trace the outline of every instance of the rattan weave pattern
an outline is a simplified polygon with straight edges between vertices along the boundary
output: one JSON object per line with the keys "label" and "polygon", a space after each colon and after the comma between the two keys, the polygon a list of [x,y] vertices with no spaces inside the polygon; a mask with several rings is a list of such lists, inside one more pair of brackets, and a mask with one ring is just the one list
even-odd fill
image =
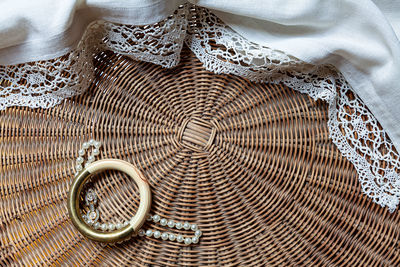
{"label": "rattan weave pattern", "polygon": [[[399,265],[400,218],[397,212],[392,214],[375,204],[362,193],[355,170],[340,154],[328,137],[326,105],[281,85],[257,84],[233,75],[217,75],[207,71],[188,49],[184,48],[180,65],[172,69],[166,69],[149,63],[137,62],[110,52],[101,53],[95,59],[97,81],[83,95],[70,99],[51,109],[10,108],[0,113],[0,230],[0,265],[78,265],[85,266],[89,265],[214,266],[352,266]],[[80,235],[69,220],[66,205],[67,193],[74,174],[75,159],[82,143],[92,137],[103,142],[100,158],[120,158],[134,163],[148,178],[153,194],[152,213],[171,219],[196,223],[204,233],[199,244],[188,246],[147,237],[136,237],[125,243],[113,246],[104,246],[86,239]],[[95,176],[92,183],[99,197],[99,208],[102,220],[116,222],[131,217],[138,205],[137,187],[121,173],[111,172]],[[147,222],[144,228],[163,229],[159,225]]]}

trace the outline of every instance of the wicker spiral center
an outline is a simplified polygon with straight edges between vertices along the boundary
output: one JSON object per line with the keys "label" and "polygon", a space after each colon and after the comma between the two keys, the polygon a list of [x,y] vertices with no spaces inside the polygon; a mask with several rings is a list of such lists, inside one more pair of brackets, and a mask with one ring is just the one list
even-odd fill
{"label": "wicker spiral center", "polygon": [[199,152],[207,150],[213,143],[216,131],[212,123],[208,121],[203,120],[200,118],[193,118],[189,119],[185,119],[178,132],[178,141],[183,146],[191,150]]}

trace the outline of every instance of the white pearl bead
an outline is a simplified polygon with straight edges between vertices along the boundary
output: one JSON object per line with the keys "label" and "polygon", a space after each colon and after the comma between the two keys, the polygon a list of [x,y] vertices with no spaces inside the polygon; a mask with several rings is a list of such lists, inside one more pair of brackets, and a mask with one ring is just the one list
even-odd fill
{"label": "white pearl bead", "polygon": [[76,169],[77,171],[81,171],[83,169],[82,166],[83,165],[76,165]]}
{"label": "white pearl bead", "polygon": [[94,196],[89,190],[85,196],[86,203],[87,202],[92,202],[94,200]]}
{"label": "white pearl bead", "polygon": [[83,149],[88,149],[89,148],[89,144],[85,142],[84,144],[83,142],[83,146],[82,144]]}
{"label": "white pearl bead", "polygon": [[188,237],[186,238],[185,238],[184,242],[186,245],[190,245],[192,243],[192,239]]}
{"label": "white pearl bead", "polygon": [[89,142],[90,145],[94,145],[95,141],[96,140],[90,139]]}
{"label": "white pearl bead", "polygon": [[85,155],[85,151],[82,149],[81,148],[78,152],[79,156],[84,156]]}
{"label": "white pearl bead", "polygon": [[151,237],[153,234],[152,229],[151,231],[150,229],[146,231],[146,236]]}
{"label": "white pearl bead", "polygon": [[198,228],[197,224],[192,224],[191,226],[191,230],[194,231],[198,230]]}
{"label": "white pearl bead", "polygon": [[171,220],[169,221],[168,222],[168,227],[173,228],[175,226],[175,222]]}
{"label": "white pearl bead", "polygon": [[163,218],[163,219],[160,220],[160,224],[163,226],[167,225],[167,220]]}
{"label": "white pearl bead", "polygon": [[107,229],[107,224],[103,223],[102,225],[101,223],[101,230],[106,231]]}
{"label": "white pearl bead", "polygon": [[186,222],[183,224],[183,228],[186,230],[189,230],[191,226],[190,225],[188,222]]}
{"label": "white pearl bead", "polygon": [[153,219],[151,215],[149,214],[146,219],[147,221],[151,221]]}
{"label": "white pearl bead", "polygon": [[142,237],[143,236],[145,235],[145,231],[142,229],[140,229],[138,233],[138,235]]}
{"label": "white pearl bead", "polygon": [[154,234],[155,239],[156,238],[160,238],[161,234],[160,231],[155,231]]}
{"label": "white pearl bead", "polygon": [[184,237],[183,236],[179,234],[178,236],[177,234],[176,240],[179,242],[183,242],[184,241]]}
{"label": "white pearl bead", "polygon": [[196,230],[195,233],[196,236],[199,237],[203,234],[202,233],[200,230]]}
{"label": "white pearl bead", "polygon": [[77,164],[82,164],[84,160],[82,157],[78,157],[76,160]]}
{"label": "white pearl bead", "polygon": [[161,236],[161,237],[163,240],[167,240],[169,237],[168,233],[164,232]]}
{"label": "white pearl bead", "polygon": [[169,240],[172,241],[176,240],[176,235],[174,234],[169,234]]}
{"label": "white pearl bead", "polygon": [[125,227],[129,225],[129,221],[125,221],[123,224],[124,228]]}
{"label": "white pearl bead", "polygon": [[100,151],[99,153],[99,149],[93,149],[92,154],[96,156],[99,155]]}
{"label": "white pearl bead", "polygon": [[93,204],[90,204],[90,209],[92,209],[88,212],[87,217],[92,220],[95,220],[97,216],[97,214],[95,210],[94,211],[94,207]]}
{"label": "white pearl bead", "polygon": [[93,157],[95,156],[91,155],[88,157],[88,162],[93,162],[95,158]]}
{"label": "white pearl bead", "polygon": [[177,222],[175,226],[178,230],[182,228],[182,223],[181,222]]}
{"label": "white pearl bead", "polygon": [[108,225],[108,229],[111,231],[115,230],[115,225],[111,223]]}
{"label": "white pearl bead", "polygon": [[97,141],[94,143],[94,147],[98,149],[100,148],[101,144],[99,141]]}
{"label": "white pearl bead", "polygon": [[155,222],[159,222],[160,220],[160,216],[158,215],[154,215],[153,218],[154,223]]}
{"label": "white pearl bead", "polygon": [[120,223],[117,223],[116,225],[116,229],[120,229],[124,226]]}
{"label": "white pearl bead", "polygon": [[192,237],[192,242],[193,244],[197,244],[199,241],[198,237],[194,236],[196,237]]}
{"label": "white pearl bead", "polygon": [[93,224],[94,229],[99,229],[100,228],[100,224],[101,223],[97,222]]}

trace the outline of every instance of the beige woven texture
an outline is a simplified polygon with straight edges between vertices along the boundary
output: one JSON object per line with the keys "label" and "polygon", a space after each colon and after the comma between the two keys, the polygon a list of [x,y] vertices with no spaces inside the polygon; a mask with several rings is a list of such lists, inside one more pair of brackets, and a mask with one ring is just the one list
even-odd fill
{"label": "beige woven texture", "polygon": [[[149,63],[136,62],[108,51],[96,56],[97,80],[84,95],[67,100],[52,109],[9,108],[0,113],[0,224],[0,265],[49,266],[53,265],[158,266],[364,266],[399,265],[400,218],[397,211],[392,214],[375,204],[363,194],[354,169],[328,138],[327,106],[282,85],[258,84],[239,77],[209,73],[188,49],[184,48],[180,65],[172,69],[165,69]],[[75,160],[82,143],[93,137],[104,144],[99,157],[124,159],[136,165],[147,177],[154,195],[151,213],[174,220],[197,223],[203,232],[199,244],[187,246],[175,242],[145,237],[135,237],[122,244],[106,246],[87,240],[71,225],[66,206],[67,194],[74,175]],[[107,172],[94,177],[90,184],[98,194],[101,222],[117,222],[131,218],[138,206],[138,192],[132,180],[118,172]],[[152,222],[146,222],[143,229],[166,229]]]}

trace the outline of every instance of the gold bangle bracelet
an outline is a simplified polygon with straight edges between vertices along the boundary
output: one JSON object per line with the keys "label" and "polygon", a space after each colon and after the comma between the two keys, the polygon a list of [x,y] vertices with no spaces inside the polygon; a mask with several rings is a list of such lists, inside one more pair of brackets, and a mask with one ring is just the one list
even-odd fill
{"label": "gold bangle bracelet", "polygon": [[[149,184],[140,171],[133,165],[125,161],[114,159],[103,159],[92,163],[81,171],[75,178],[70,188],[68,199],[68,212],[73,224],[83,235],[92,240],[100,242],[109,243],[120,242],[130,238],[133,234],[135,236],[147,218],[151,205],[151,193]],[[120,229],[109,232],[103,232],[95,229],[86,224],[83,219],[80,211],[79,204],[80,196],[83,186],[93,174],[107,170],[117,170],[125,173],[131,177],[135,181],[138,186],[140,195],[140,201],[138,209],[135,215],[131,219],[128,225]]]}

